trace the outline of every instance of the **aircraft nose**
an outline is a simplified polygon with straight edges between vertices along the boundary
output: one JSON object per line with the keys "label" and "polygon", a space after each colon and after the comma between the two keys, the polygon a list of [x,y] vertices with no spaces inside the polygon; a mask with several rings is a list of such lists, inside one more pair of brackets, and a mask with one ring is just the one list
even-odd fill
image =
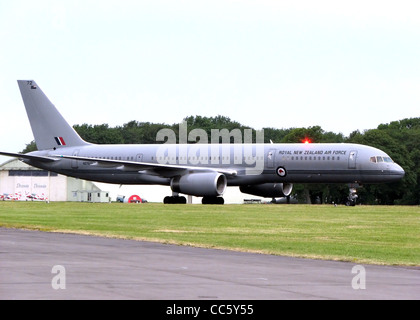
{"label": "aircraft nose", "polygon": [[396,164],[395,165],[395,166],[391,172],[391,173],[395,178],[395,180],[399,180],[403,178],[405,176],[405,172],[403,168],[400,165]]}
{"label": "aircraft nose", "polygon": [[399,171],[398,171],[402,179],[405,175],[405,172],[403,168],[402,167],[398,165],[399,169]]}

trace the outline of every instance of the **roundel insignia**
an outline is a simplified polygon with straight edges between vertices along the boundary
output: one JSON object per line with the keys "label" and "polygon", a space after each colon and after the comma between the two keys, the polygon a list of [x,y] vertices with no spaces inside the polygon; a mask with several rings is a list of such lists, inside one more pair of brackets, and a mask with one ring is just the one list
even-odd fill
{"label": "roundel insignia", "polygon": [[282,167],[278,167],[276,171],[277,175],[281,177],[285,177],[287,174],[286,169]]}

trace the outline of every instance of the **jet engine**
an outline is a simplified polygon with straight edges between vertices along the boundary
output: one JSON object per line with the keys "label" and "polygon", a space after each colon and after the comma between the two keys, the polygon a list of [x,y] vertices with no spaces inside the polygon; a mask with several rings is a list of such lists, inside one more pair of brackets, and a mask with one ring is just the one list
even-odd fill
{"label": "jet engine", "polygon": [[287,183],[263,183],[265,184],[252,185],[240,186],[240,191],[244,193],[263,197],[272,198],[289,196],[291,193],[293,188],[293,184]]}
{"label": "jet engine", "polygon": [[193,173],[173,178],[171,181],[170,185],[173,192],[182,193],[195,196],[208,197],[215,197],[219,196],[223,194],[226,188],[227,184],[227,180],[226,176],[220,173],[214,172],[207,172],[203,173]]}

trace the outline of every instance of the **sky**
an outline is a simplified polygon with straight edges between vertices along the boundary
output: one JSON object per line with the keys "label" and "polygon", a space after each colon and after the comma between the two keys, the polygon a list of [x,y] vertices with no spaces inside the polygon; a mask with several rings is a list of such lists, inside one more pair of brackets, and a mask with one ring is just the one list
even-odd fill
{"label": "sky", "polygon": [[[132,121],[174,124],[191,115],[210,116],[222,115],[258,130],[265,127],[282,128],[320,126],[325,130],[348,135],[355,130],[373,129],[382,123],[420,116],[420,2],[416,0],[382,1],[372,0],[333,1],[205,0],[155,0],[151,1],[133,0],[109,1],[14,0],[0,2],[0,151],[20,152],[33,138],[16,80],[35,80],[71,125],[84,123],[117,126]],[[0,163],[8,159],[0,156]]]}

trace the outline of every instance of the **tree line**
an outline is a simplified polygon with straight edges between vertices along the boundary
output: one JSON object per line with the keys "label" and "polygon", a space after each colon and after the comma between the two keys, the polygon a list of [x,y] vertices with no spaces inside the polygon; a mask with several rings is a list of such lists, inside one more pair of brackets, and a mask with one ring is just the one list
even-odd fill
{"label": "tree line", "polygon": [[[326,132],[319,125],[306,128],[264,128],[264,143],[299,143],[307,139],[314,143],[355,143],[367,145],[381,149],[385,152],[396,162],[403,167],[406,173],[405,177],[397,183],[374,185],[364,185],[358,191],[359,203],[368,204],[385,204],[420,205],[420,118],[410,118],[379,125],[376,129],[366,130],[362,132],[355,130],[347,137],[340,133]],[[111,127],[107,124],[96,125],[86,124],[72,126],[83,139],[92,143],[103,144],[142,144],[165,143],[156,141],[157,132],[162,129],[172,129],[178,136],[180,124],[169,125],[162,123],[139,122],[134,120],[119,126]],[[348,186],[340,184],[296,184],[294,188],[294,195],[300,202],[323,203],[344,203],[348,195]],[[188,134],[195,129],[203,129],[210,138],[213,129],[226,130],[240,129],[244,137],[244,129],[251,129],[254,143],[257,135],[255,129],[232,120],[228,117],[218,115],[214,117],[190,116],[185,118],[183,123],[187,125]],[[24,153],[36,150],[35,142],[31,141],[22,152]],[[197,141],[187,141],[192,144]]]}

